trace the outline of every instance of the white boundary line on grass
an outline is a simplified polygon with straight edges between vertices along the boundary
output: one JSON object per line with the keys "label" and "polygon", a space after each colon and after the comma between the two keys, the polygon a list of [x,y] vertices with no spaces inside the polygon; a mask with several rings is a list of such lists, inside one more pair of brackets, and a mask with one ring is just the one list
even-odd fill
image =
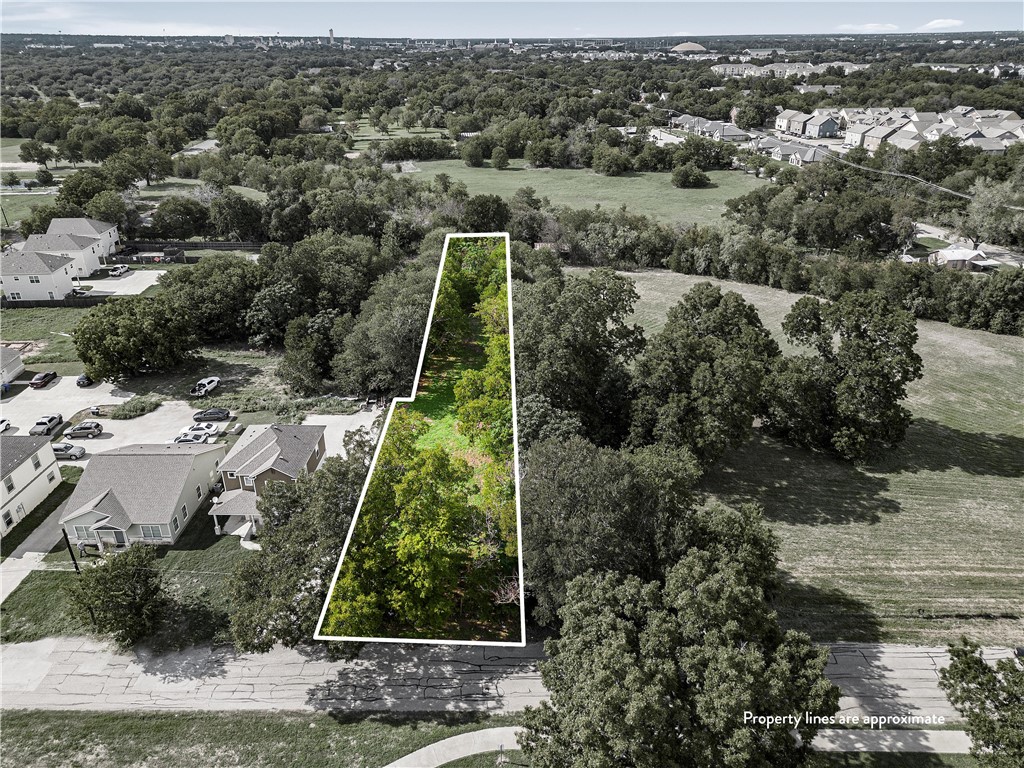
{"label": "white boundary line on grass", "polygon": [[[392,401],[368,471],[346,539],[314,635],[317,640],[445,645],[526,647],[526,630],[522,541],[522,518],[520,502],[520,478],[514,333],[512,295],[510,237],[507,232],[490,233],[453,233],[446,236],[434,288],[425,332],[411,395],[407,397],[396,397]],[[512,411],[516,515],[517,525],[521,641],[517,642],[445,639],[391,638],[323,635],[321,631],[332,596],[359,517],[360,512],[392,417],[398,403],[412,403],[416,396],[424,362],[437,298],[450,239],[499,238],[505,239],[505,258],[509,329]]]}

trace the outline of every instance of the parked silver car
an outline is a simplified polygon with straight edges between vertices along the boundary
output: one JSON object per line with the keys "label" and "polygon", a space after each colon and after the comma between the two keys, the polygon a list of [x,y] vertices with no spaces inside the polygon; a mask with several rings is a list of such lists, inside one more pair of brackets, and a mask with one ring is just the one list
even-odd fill
{"label": "parked silver car", "polygon": [[77,460],[82,458],[86,452],[83,447],[64,442],[58,442],[51,445],[53,451],[56,458],[62,460]]}

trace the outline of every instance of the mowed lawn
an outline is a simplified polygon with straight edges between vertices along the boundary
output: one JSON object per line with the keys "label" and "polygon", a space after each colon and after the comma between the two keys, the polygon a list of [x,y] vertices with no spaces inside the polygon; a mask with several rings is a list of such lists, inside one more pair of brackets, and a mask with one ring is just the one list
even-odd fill
{"label": "mowed lawn", "polygon": [[[924,362],[924,377],[910,386],[908,406],[915,418],[904,443],[864,466],[855,466],[783,444],[761,434],[726,457],[706,480],[706,490],[728,502],[757,501],[781,540],[781,567],[791,578],[777,604],[785,624],[809,631],[818,640],[879,640],[942,644],[964,634],[987,644],[1024,645],[1024,533],[1024,407],[1020,400],[1024,340],[921,320],[917,349]],[[635,317],[651,334],[662,326],[666,311],[694,284],[707,280],[740,293],[757,307],[762,320],[790,355],[797,350],[783,341],[780,322],[798,296],[780,290],[659,271],[630,274],[641,296]]]}
{"label": "mowed lawn", "polygon": [[423,715],[265,712],[261,713],[176,712],[118,713],[4,710],[4,762],[24,768],[48,768],[52,766],[103,766],[111,768],[200,765],[209,768],[378,768],[430,744],[463,732],[517,724],[517,717],[466,713],[443,713]]}
{"label": "mowed lawn", "polygon": [[429,180],[442,173],[466,183],[470,194],[495,194],[508,199],[520,188],[529,186],[535,189],[538,197],[548,197],[553,204],[586,209],[599,203],[603,209],[615,210],[624,205],[631,213],[642,213],[667,224],[708,224],[718,221],[724,210],[725,201],[742,195],[767,182],[738,171],[713,171],[709,173],[714,186],[706,189],[680,189],[671,185],[671,173],[637,173],[616,177],[603,176],[588,169],[527,169],[523,160],[513,160],[509,169],[500,172],[490,167],[470,168],[461,160],[440,160],[436,161],[415,161],[415,177]]}

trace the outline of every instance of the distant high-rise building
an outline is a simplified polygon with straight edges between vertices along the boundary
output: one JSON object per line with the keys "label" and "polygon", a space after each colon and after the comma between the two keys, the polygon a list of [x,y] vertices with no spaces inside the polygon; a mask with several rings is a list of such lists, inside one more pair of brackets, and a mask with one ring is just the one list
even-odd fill
{"label": "distant high-rise building", "polygon": [[329,43],[332,47],[335,44],[334,33],[333,29],[329,29]]}
{"label": "distant high-rise building", "polygon": [[228,34],[224,36],[224,43],[228,46],[232,46],[234,42],[234,38],[233,35]]}

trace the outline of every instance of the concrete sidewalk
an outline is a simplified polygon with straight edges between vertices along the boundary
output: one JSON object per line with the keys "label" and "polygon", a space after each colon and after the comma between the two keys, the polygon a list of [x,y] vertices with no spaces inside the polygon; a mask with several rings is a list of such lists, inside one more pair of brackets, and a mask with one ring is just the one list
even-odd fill
{"label": "concrete sidewalk", "polygon": [[[120,653],[108,643],[82,637],[60,638],[0,646],[0,707],[12,708],[116,710],[123,709],[432,711],[518,712],[547,698],[537,665],[544,653],[540,642],[517,648],[367,644],[353,661],[330,660],[321,648],[287,649],[279,646],[265,654],[238,654],[228,649],[199,646],[158,656],[146,651]],[[948,723],[960,719],[938,686],[939,671],[949,662],[944,648],[870,644],[838,644],[831,649],[826,675],[841,688],[841,714],[878,717],[911,715],[944,717]],[[1013,654],[1009,649],[985,649],[990,661]]]}
{"label": "concrete sidewalk", "polygon": [[[934,731],[838,730],[823,730],[812,744],[815,751],[832,752],[871,752],[949,754],[967,754],[972,744],[966,733],[961,731]],[[490,752],[518,750],[516,735],[524,729],[516,727],[502,727],[471,732],[448,738],[423,748],[389,764],[383,768],[435,768],[471,755]]]}

